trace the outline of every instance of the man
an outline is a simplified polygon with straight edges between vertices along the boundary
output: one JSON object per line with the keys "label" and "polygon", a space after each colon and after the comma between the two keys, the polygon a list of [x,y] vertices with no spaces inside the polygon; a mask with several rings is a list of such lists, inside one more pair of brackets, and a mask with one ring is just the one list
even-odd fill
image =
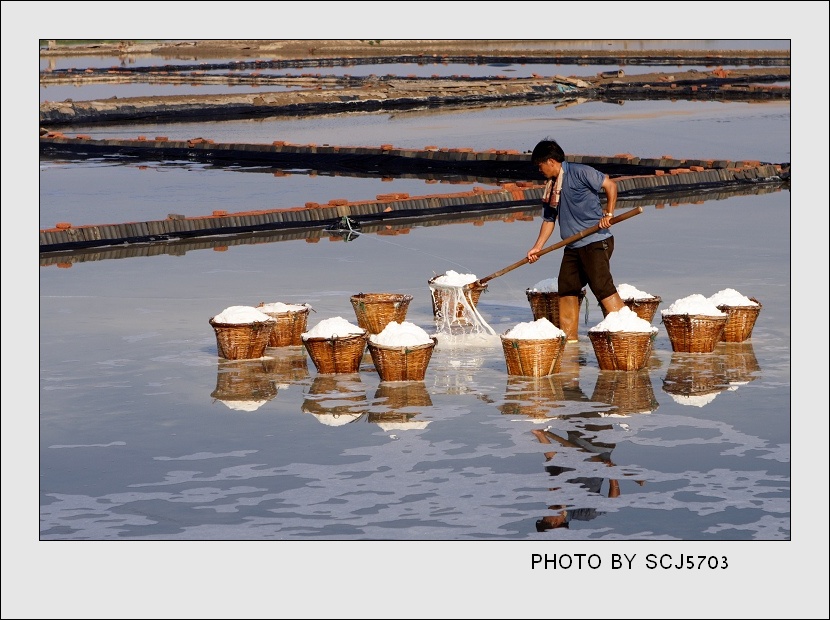
{"label": "man", "polygon": [[[610,270],[610,260],[614,247],[614,239],[610,229],[616,203],[617,192],[616,183],[606,175],[587,165],[566,162],[562,148],[551,138],[539,142],[533,150],[531,160],[548,180],[543,198],[543,219],[536,243],[527,253],[528,261],[533,264],[553,232],[558,217],[562,240],[599,223],[600,230],[565,246],[558,277],[559,309],[560,328],[566,333],[567,342],[578,342],[579,293],[587,283],[606,313],[618,311],[625,305],[616,288]],[[604,210],[598,194],[603,189],[606,195],[606,204]]]}

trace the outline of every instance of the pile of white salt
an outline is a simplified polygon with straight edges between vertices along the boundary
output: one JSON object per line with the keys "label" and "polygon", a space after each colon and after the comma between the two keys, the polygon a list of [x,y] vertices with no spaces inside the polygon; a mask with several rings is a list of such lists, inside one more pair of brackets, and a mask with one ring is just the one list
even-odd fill
{"label": "pile of white salt", "polygon": [[691,315],[714,316],[718,317],[725,316],[725,313],[718,309],[716,305],[709,299],[700,294],[696,293],[677,300],[666,309],[661,311],[662,315]]}
{"label": "pile of white salt", "polygon": [[734,307],[757,306],[758,304],[736,290],[731,288],[727,288],[716,293],[708,298],[715,306],[727,306]]}
{"label": "pile of white salt", "polygon": [[617,292],[623,300],[632,300],[653,299],[655,296],[643,291],[639,290],[633,286],[626,283],[624,283],[617,286]]}
{"label": "pile of white salt", "polygon": [[519,323],[504,334],[505,337],[517,339],[543,340],[548,339],[558,339],[566,336],[565,332],[556,326],[546,317],[542,317],[532,322],[525,322]]}
{"label": "pile of white salt", "polygon": [[378,334],[374,334],[370,336],[370,342],[378,345],[391,347],[410,346],[416,346],[433,343],[433,340],[425,330],[411,322],[404,321],[400,323],[393,321],[386,325],[382,331]]}
{"label": "pile of white salt", "polygon": [[589,329],[590,332],[608,331],[609,332],[657,332],[658,328],[653,326],[647,321],[639,316],[627,306],[623,306],[619,311],[611,312],[597,325]]}
{"label": "pile of white salt", "polygon": [[364,329],[351,323],[342,317],[338,316],[322,320],[318,323],[310,330],[301,334],[301,338],[304,340],[311,338],[323,338],[344,337],[367,333]]}
{"label": "pile of white salt", "polygon": [[269,316],[253,306],[232,306],[227,308],[213,318],[213,322],[223,324],[247,324],[261,322],[274,322],[274,318]]}

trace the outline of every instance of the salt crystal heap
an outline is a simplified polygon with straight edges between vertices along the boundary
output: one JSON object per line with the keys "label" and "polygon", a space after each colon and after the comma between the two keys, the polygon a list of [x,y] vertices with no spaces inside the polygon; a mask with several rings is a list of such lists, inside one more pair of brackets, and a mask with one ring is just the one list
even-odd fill
{"label": "salt crystal heap", "polygon": [[677,300],[673,303],[668,308],[661,311],[662,315],[690,315],[713,316],[718,317],[727,315],[716,307],[717,306],[709,299],[697,293]]}
{"label": "salt crystal heap", "polygon": [[273,322],[274,319],[253,306],[232,306],[227,308],[213,318],[213,323],[224,324],[248,324],[260,322]]}
{"label": "salt crystal heap", "polygon": [[533,285],[529,290],[532,292],[542,292],[546,293],[558,291],[558,282],[557,278],[551,278],[542,280]]}
{"label": "salt crystal heap", "polygon": [[545,316],[532,322],[527,322],[519,323],[503,335],[506,337],[516,339],[527,339],[534,340],[555,339],[562,338],[566,336],[565,332],[557,327],[549,320]]}
{"label": "salt crystal heap", "polygon": [[463,286],[473,283],[477,280],[477,276],[474,274],[461,274],[452,270],[449,270],[444,274],[434,279],[433,282],[435,284],[454,287]]}
{"label": "salt crystal heap", "polygon": [[760,305],[732,288],[726,288],[707,298],[716,306],[744,307],[749,306],[754,307]]}
{"label": "salt crystal heap", "polygon": [[653,299],[654,295],[641,291],[629,284],[624,283],[617,286],[617,291],[620,297],[624,300],[632,300]]}
{"label": "salt crystal heap", "polygon": [[434,342],[427,332],[413,323],[405,321],[399,323],[392,321],[386,325],[382,331],[378,334],[374,334],[370,336],[370,342],[377,345],[391,347],[418,346]]}
{"label": "salt crystal heap", "polygon": [[307,304],[287,304],[280,302],[275,302],[273,303],[264,303],[258,307],[262,312],[271,313],[289,313],[305,311],[311,307]]}
{"label": "salt crystal heap", "polygon": [[649,332],[656,333],[659,329],[653,326],[647,321],[639,316],[627,306],[623,306],[620,310],[614,312],[610,312],[599,324],[589,329],[590,332],[598,332],[602,331],[615,332]]}
{"label": "salt crystal heap", "polygon": [[306,340],[310,338],[321,338],[346,337],[365,333],[364,329],[351,323],[342,317],[338,316],[331,318],[322,320],[310,330],[302,334],[302,339]]}

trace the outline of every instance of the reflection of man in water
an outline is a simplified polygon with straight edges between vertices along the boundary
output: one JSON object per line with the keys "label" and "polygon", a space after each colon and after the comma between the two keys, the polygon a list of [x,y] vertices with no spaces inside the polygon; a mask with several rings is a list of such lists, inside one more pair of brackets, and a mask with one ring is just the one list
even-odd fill
{"label": "reflection of man in water", "polygon": [[[589,442],[577,431],[568,431],[568,439],[557,435],[548,430],[534,429],[532,432],[541,443],[551,444],[553,440],[565,447],[586,451],[595,454],[587,460],[595,462],[602,462],[609,466],[615,466],[609,457],[616,444],[608,444],[597,442]],[[570,520],[589,521],[602,514],[593,508],[585,508],[569,509],[561,505],[551,505],[549,509],[559,511],[555,514],[543,517],[536,521],[536,528],[538,532],[560,527],[570,528]],[[568,482],[578,484],[592,493],[601,494],[604,478],[598,477],[577,477],[568,480]],[[559,476],[569,471],[574,471],[573,468],[548,465],[544,469],[552,476]],[[619,481],[609,478],[608,498],[620,496]],[[552,451],[545,453],[546,462],[550,462],[557,453]],[[593,427],[598,430],[612,426]],[[559,490],[558,486],[550,490]]]}

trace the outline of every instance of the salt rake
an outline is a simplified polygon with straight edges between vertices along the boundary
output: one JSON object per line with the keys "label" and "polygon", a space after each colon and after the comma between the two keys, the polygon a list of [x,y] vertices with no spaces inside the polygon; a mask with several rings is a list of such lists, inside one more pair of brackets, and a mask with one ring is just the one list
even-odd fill
{"label": "salt rake", "polygon": [[[563,247],[587,236],[595,233],[601,229],[598,223],[556,243],[543,249],[537,253],[538,257]],[[466,291],[475,287],[481,287],[491,280],[507,273],[529,262],[528,258],[526,257],[490,275],[463,286]],[[643,207],[637,207],[629,211],[618,216],[612,217],[610,221],[612,225],[621,222],[637,215],[643,212]]]}

